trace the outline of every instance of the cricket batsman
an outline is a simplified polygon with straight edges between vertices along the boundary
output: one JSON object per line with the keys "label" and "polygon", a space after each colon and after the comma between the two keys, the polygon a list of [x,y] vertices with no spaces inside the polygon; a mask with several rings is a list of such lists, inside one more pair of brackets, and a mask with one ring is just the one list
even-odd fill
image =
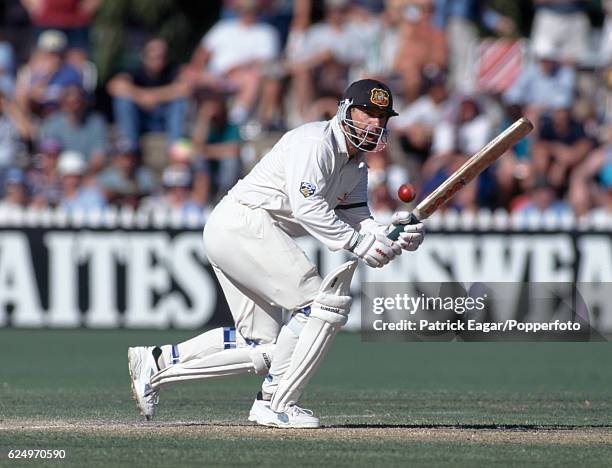
{"label": "cricket batsman", "polygon": [[[308,123],[286,133],[245,178],[239,181],[214,209],[205,225],[204,240],[207,256],[221,284],[236,326],[213,329],[182,343],[157,346],[129,348],[128,357],[133,396],[146,419],[153,419],[161,388],[169,383],[255,372],[266,377],[247,418],[261,425],[285,428],[315,428],[321,425],[312,412],[297,405],[304,388],[322,361],[338,331],[346,323],[351,303],[349,286],[356,262],[346,262],[323,279],[294,238],[308,233],[332,250],[347,250],[373,268],[382,268],[405,250],[414,251],[423,242],[424,232],[422,223],[408,225],[409,212],[398,212],[393,215],[392,226],[379,224],[372,217],[367,204],[367,166],[364,152],[380,151],[386,144],[386,128],[389,117],[394,116],[392,91],[381,81],[366,79],[353,82],[343,94],[335,117],[328,121]],[[405,225],[397,241],[389,240],[385,235],[397,225]]]}

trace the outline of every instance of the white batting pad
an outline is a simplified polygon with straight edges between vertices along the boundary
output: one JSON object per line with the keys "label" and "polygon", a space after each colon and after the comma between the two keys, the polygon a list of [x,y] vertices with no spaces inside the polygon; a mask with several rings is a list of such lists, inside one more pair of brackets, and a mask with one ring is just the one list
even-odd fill
{"label": "white batting pad", "polygon": [[274,345],[258,345],[260,346],[230,349],[226,349],[202,358],[198,358],[167,367],[158,372],[151,377],[151,384],[155,390],[166,384],[174,382],[198,379],[205,379],[245,373],[263,374],[267,373],[272,357]]}
{"label": "white batting pad", "polygon": [[309,380],[320,365],[338,331],[346,322],[351,303],[350,290],[350,283],[358,262],[353,260],[345,263],[328,274],[323,281],[320,291],[311,306],[311,311],[307,321],[299,336],[289,367],[274,394],[271,403],[271,410],[278,412],[283,412],[290,406],[296,404]]}

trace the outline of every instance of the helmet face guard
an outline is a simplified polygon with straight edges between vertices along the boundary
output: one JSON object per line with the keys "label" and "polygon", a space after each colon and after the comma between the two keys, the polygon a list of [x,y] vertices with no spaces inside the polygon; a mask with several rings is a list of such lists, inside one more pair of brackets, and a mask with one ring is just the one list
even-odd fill
{"label": "helmet face guard", "polygon": [[353,104],[353,100],[345,99],[338,106],[337,116],[341,129],[351,144],[361,151],[368,152],[378,152],[383,150],[387,144],[387,129],[383,127],[372,125],[368,125],[363,128],[357,124],[363,123],[350,118],[350,109]]}

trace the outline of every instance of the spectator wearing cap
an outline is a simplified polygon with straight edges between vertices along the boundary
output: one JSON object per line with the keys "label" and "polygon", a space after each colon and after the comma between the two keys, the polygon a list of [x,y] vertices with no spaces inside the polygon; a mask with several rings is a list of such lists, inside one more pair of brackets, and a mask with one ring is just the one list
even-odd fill
{"label": "spectator wearing cap", "polygon": [[240,125],[247,120],[255,105],[264,76],[265,66],[276,59],[279,53],[279,37],[273,27],[258,20],[257,16],[259,5],[259,0],[236,0],[233,5],[238,17],[219,20],[204,36],[194,53],[185,74],[197,86],[209,88],[216,92],[229,91],[235,93],[230,113],[231,120]]}
{"label": "spectator wearing cap", "polygon": [[59,202],[59,207],[68,212],[86,212],[92,210],[100,210],[104,208],[106,204],[103,194],[95,185],[87,185],[83,184],[83,179],[87,168],[85,160],[82,154],[74,151],[65,151],[60,154],[58,165],[58,171],[61,177],[62,189],[61,196]]}
{"label": "spectator wearing cap", "polygon": [[147,41],[142,52],[142,63],[136,69],[122,72],[112,78],[107,87],[108,92],[113,98],[114,117],[122,137],[127,138],[134,149],[138,149],[140,136],[146,131],[164,132],[169,144],[184,136],[187,111],[187,99],[190,89],[185,82],[177,80],[177,70],[168,60],[168,44],[164,39],[155,37]]}
{"label": "spectator wearing cap", "polygon": [[545,178],[549,185],[560,191],[564,191],[567,187],[568,178],[569,174],[577,164],[583,162],[587,154],[593,147],[593,141],[586,133],[584,124],[572,116],[570,108],[566,107],[560,107],[553,110],[550,115],[543,117],[538,129],[538,137],[533,147],[533,164],[535,172]]}
{"label": "spectator wearing cap", "polygon": [[21,2],[28,13],[32,22],[35,26],[37,35],[39,35],[50,29],[60,30],[65,34],[70,48],[76,47],[85,49],[89,49],[89,29],[95,13],[101,4],[103,0],[21,0]]}
{"label": "spectator wearing cap", "polygon": [[569,199],[577,215],[584,215],[590,210],[598,206],[604,206],[612,207],[610,203],[612,192],[612,123],[608,123],[603,130],[603,138],[598,147],[588,154],[588,156],[571,171],[570,176]]}
{"label": "spectator wearing cap", "polygon": [[523,107],[526,115],[533,123],[537,124],[542,113],[554,107],[570,107],[574,101],[574,97],[576,85],[576,71],[571,67],[560,63],[557,49],[546,47],[542,47],[534,50],[535,61],[526,65],[509,89],[504,93],[503,98],[508,105],[519,105]]}
{"label": "spectator wearing cap", "polygon": [[63,91],[60,101],[60,109],[49,115],[42,123],[39,134],[42,139],[52,137],[60,141],[64,149],[81,153],[85,158],[87,165],[88,171],[94,173],[99,171],[105,163],[109,143],[107,126],[106,121],[101,114],[90,109],[84,89],[77,85],[69,85]]}
{"label": "spectator wearing cap", "polygon": [[25,177],[23,171],[17,168],[11,168],[8,172],[4,182],[4,197],[0,201],[0,212],[7,210],[11,210],[23,208],[27,206],[28,198],[28,194]]}
{"label": "spectator wearing cap", "polygon": [[29,62],[21,68],[18,74],[15,93],[18,104],[26,112],[32,112],[44,116],[57,107],[59,98],[64,88],[70,85],[82,85],[82,77],[78,70],[65,62],[64,53],[66,49],[67,42],[65,34],[56,30],[47,30],[40,34],[36,49],[32,54]]}
{"label": "spectator wearing cap", "polygon": [[[193,128],[192,140],[199,155],[195,163],[198,173],[203,172],[210,176],[212,200],[219,201],[237,181],[240,177],[242,169],[240,157],[240,135],[238,126],[229,120],[227,106],[221,95],[206,101],[200,106],[197,118]],[[202,202],[207,202],[207,196]]]}
{"label": "spectator wearing cap", "polygon": [[97,180],[99,184],[103,189],[109,202],[120,204],[124,203],[127,199],[130,204],[134,201],[151,194],[156,190],[158,184],[155,176],[149,168],[139,163],[139,159],[128,140],[118,140],[113,147],[109,166],[103,169],[99,174]]}
{"label": "spectator wearing cap", "polygon": [[3,183],[3,179],[4,175],[9,168],[15,164],[17,155],[24,147],[23,142],[32,139],[33,131],[31,123],[12,100],[0,92],[0,196],[2,195]]}
{"label": "spectator wearing cap", "polygon": [[189,170],[192,179],[191,184],[191,196],[193,200],[201,206],[205,206],[209,201],[211,197],[211,185],[210,168],[208,162],[199,154],[194,144],[191,140],[185,138],[173,143],[168,149],[167,153],[169,164],[175,167],[183,167]]}
{"label": "spectator wearing cap", "polygon": [[142,208],[145,211],[170,210],[180,212],[183,219],[193,216],[199,219],[202,215],[202,206],[195,202],[191,196],[192,176],[190,169],[184,165],[180,164],[172,164],[164,169],[162,176],[163,194],[157,195],[143,199]]}
{"label": "spectator wearing cap", "polygon": [[62,150],[61,142],[54,138],[48,137],[41,140],[38,146],[38,151],[33,157],[31,166],[26,173],[27,181],[31,191],[31,205],[36,207],[57,206],[61,196],[61,177],[58,170],[58,164],[59,156]]}

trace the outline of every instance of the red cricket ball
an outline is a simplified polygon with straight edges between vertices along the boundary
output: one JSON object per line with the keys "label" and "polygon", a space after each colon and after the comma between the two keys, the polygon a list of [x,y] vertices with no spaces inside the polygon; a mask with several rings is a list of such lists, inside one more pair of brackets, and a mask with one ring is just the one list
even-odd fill
{"label": "red cricket ball", "polygon": [[412,184],[406,183],[401,185],[398,189],[398,198],[402,201],[407,203],[413,201],[416,196],[416,190]]}

